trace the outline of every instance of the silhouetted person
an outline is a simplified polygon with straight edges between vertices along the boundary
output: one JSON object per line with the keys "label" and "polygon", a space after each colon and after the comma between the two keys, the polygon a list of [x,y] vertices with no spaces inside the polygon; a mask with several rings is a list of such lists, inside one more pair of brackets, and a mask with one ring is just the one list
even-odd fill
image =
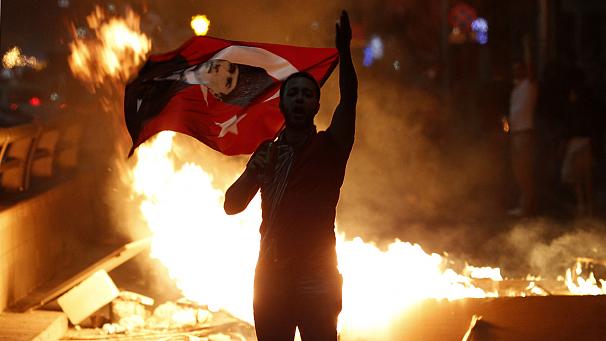
{"label": "silhouetted person", "polygon": [[340,58],[340,102],[333,115],[331,124],[326,131],[316,132],[314,118],[319,109],[320,87],[313,77],[303,72],[293,74],[284,81],[280,93],[280,107],[285,119],[285,128],[276,140],[263,143],[252,156],[244,172],[225,193],[225,212],[233,215],[244,210],[260,188],[262,205],[261,243],[255,278],[254,313],[257,336],[259,340],[292,340],[298,326],[303,340],[337,340],[337,319],[341,309],[342,278],[337,268],[336,243],[334,224],[337,204],[347,162],[354,140],[357,93],[357,80],[350,53],[351,30],[347,13],[343,12],[336,27],[336,45]]}
{"label": "silhouetted person", "polygon": [[514,86],[510,98],[509,125],[509,129],[511,137],[511,153],[514,176],[520,192],[518,206],[509,212],[516,216],[523,216],[532,215],[536,212],[534,170],[535,159],[535,129],[534,116],[538,93],[536,84],[529,76],[529,71],[526,65],[521,62],[513,64],[513,70]]}
{"label": "silhouetted person", "polygon": [[593,110],[589,96],[589,91],[585,85],[585,78],[581,69],[575,68],[570,71],[568,79],[565,108],[567,127],[565,154],[561,171],[562,181],[574,189],[578,215],[593,215],[593,167],[592,144],[591,139],[595,123],[592,114]]}

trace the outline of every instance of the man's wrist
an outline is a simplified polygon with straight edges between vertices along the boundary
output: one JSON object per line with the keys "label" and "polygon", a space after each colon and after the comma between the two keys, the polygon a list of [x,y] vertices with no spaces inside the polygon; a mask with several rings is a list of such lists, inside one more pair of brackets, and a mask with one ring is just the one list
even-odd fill
{"label": "man's wrist", "polygon": [[339,56],[341,59],[345,58],[349,58],[351,55],[351,50],[349,46],[345,47],[337,48]]}
{"label": "man's wrist", "polygon": [[251,183],[258,184],[260,183],[260,176],[258,171],[253,169],[247,166],[243,174],[245,178],[244,180]]}

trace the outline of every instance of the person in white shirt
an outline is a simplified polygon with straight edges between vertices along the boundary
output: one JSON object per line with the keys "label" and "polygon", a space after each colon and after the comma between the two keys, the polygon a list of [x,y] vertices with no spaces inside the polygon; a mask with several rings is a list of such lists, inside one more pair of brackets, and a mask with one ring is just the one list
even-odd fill
{"label": "person in white shirt", "polygon": [[518,216],[528,216],[536,213],[536,202],[534,173],[535,169],[534,165],[535,161],[535,134],[534,117],[537,100],[538,91],[536,83],[530,78],[527,66],[523,63],[519,62],[513,65],[513,79],[514,85],[510,99],[510,107],[508,120],[511,139],[511,152],[513,173],[520,192],[518,206],[508,213]]}

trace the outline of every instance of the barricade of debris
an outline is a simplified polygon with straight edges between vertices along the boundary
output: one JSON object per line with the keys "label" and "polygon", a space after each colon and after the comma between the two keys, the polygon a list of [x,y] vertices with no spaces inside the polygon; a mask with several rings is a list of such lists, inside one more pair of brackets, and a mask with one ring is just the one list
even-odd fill
{"label": "barricade of debris", "polygon": [[92,315],[80,325],[68,331],[62,340],[157,340],[238,341],[256,340],[254,329],[252,325],[235,317],[224,311],[210,311],[207,306],[201,305],[183,298],[173,302],[166,302],[154,307],[154,299],[133,292],[122,291],[108,306]]}

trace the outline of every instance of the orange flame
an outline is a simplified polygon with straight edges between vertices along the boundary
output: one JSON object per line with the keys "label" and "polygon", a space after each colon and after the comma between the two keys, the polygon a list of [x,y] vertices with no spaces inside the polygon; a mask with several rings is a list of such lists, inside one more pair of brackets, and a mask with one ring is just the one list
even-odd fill
{"label": "orange flame", "polygon": [[91,38],[78,38],[75,27],[73,29],[74,41],[70,43],[71,53],[68,60],[71,71],[77,77],[82,80],[93,89],[101,85],[107,78],[114,79],[127,80],[144,60],[147,53],[151,48],[151,40],[144,34],[140,32],[140,16],[128,8],[125,17],[109,16],[101,7],[97,6],[94,11],[87,18],[87,24],[93,34]]}
{"label": "orange flame", "polygon": [[15,46],[8,51],[4,54],[2,59],[2,63],[5,69],[11,69],[17,67],[30,67],[36,70],[40,70],[46,67],[46,63],[38,61],[38,59],[32,56],[28,56],[22,55],[20,48]]}
{"label": "orange flame", "polygon": [[589,274],[584,276],[582,262],[583,264],[583,259],[578,259],[574,266],[574,269],[567,269],[566,274],[566,285],[569,291],[574,295],[602,295],[606,294],[606,282],[602,279],[596,279],[593,272],[589,272]]}
{"label": "orange flame", "polygon": [[[258,195],[244,212],[235,216],[228,216],[223,212],[224,188],[215,188],[212,176],[201,167],[190,162],[178,168],[172,158],[174,133],[163,132],[151,141],[139,147],[136,165],[130,175],[134,193],[143,199],[140,209],[153,234],[152,255],[163,263],[186,297],[201,304],[207,304],[216,309],[222,308],[252,323],[253,278],[259,243],[260,201]],[[485,290],[476,286],[476,279],[487,279],[497,282],[504,281],[499,268],[466,266],[460,273],[449,267],[450,261],[441,255],[425,252],[420,245],[396,240],[383,249],[358,237],[349,240],[343,233],[337,233],[337,251],[340,271],[344,277],[343,294],[343,309],[339,317],[340,339],[386,339],[377,336],[387,334],[391,324],[408,312],[411,307],[425,299],[448,299],[495,297],[499,295],[498,285]],[[593,274],[587,279],[580,278],[582,268],[578,264],[573,276],[569,270],[567,284],[572,294],[604,294],[604,281],[597,282]],[[501,292],[506,296],[550,295],[538,282],[542,278],[529,276],[525,279],[530,282],[525,290]],[[234,180],[226,174],[226,180]]]}
{"label": "orange flame", "polygon": [[[223,210],[224,188],[214,188],[212,176],[196,164],[188,163],[178,169],[171,157],[174,133],[164,132],[151,141],[139,147],[136,154],[137,163],[130,175],[134,193],[143,199],[140,209],[153,234],[152,255],[162,262],[187,298],[215,308],[222,308],[252,323],[252,310],[253,278],[259,245],[260,197],[255,198],[248,209],[236,216],[227,216]],[[340,321],[343,334],[381,329],[419,300],[430,298],[451,299],[496,296],[496,292],[487,292],[472,285],[472,276],[466,276],[448,268],[448,260],[437,254],[427,254],[419,245],[395,240],[384,250],[359,238],[347,239],[344,234],[338,232],[337,249],[340,270],[344,277],[343,306]],[[468,267],[467,272],[482,278],[490,277],[501,278],[499,269]]]}

